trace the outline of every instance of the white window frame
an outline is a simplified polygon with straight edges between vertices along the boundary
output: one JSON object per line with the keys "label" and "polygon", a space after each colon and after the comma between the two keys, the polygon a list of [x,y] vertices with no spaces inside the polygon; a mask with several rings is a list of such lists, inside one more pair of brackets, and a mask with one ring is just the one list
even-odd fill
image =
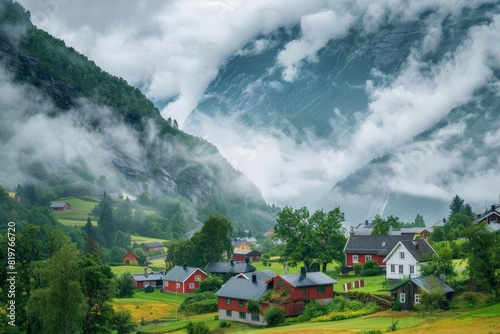
{"label": "white window frame", "polygon": [[195,283],[189,283],[189,289],[194,289],[195,287]]}
{"label": "white window frame", "polygon": [[352,257],[353,263],[358,263],[359,259],[358,260],[358,255],[353,255]]}
{"label": "white window frame", "polygon": [[165,281],[165,287],[168,287],[169,285],[169,281]]}
{"label": "white window frame", "polygon": [[400,251],[399,254],[399,259],[400,259],[404,260],[405,258],[405,252],[404,251]]}
{"label": "white window frame", "polygon": [[395,273],[395,265],[393,264],[390,265],[391,271],[391,273]]}
{"label": "white window frame", "polygon": [[365,255],[365,262],[368,261],[372,260],[372,256],[370,255]]}
{"label": "white window frame", "polygon": [[194,278],[194,280],[198,282],[201,281],[201,275],[195,275]]}
{"label": "white window frame", "polygon": [[405,293],[400,293],[400,303],[405,303]]}
{"label": "white window frame", "polygon": [[415,294],[414,297],[414,303],[419,304],[420,302],[420,294]]}
{"label": "white window frame", "polygon": [[399,274],[403,274],[404,272],[404,266],[403,265],[399,265],[398,272]]}
{"label": "white window frame", "polygon": [[143,284],[144,289],[145,287],[149,286],[149,281],[144,281]]}
{"label": "white window frame", "polygon": [[180,289],[181,285],[179,282],[177,283],[176,284],[176,288],[179,289]]}
{"label": "white window frame", "polygon": [[415,266],[413,265],[409,265],[409,274],[415,274]]}

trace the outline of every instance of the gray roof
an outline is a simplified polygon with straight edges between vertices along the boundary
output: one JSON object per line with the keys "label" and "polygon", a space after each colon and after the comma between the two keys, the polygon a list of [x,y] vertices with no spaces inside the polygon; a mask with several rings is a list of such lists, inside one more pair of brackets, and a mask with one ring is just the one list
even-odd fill
{"label": "gray roof", "polygon": [[398,242],[406,240],[412,240],[413,236],[406,235],[402,236],[401,235],[379,236],[362,236],[353,234],[349,236],[348,240],[344,249],[344,253],[372,254],[376,254],[382,256],[387,256],[390,252]]}
{"label": "gray roof", "polygon": [[249,253],[253,253],[255,255],[259,255],[262,253],[254,250],[236,250],[232,252],[234,253],[232,254],[244,255],[248,255]]}
{"label": "gray roof", "polygon": [[63,202],[55,202],[51,204],[50,207],[52,208],[56,208],[65,207],[65,206],[67,203],[69,207],[70,206],[69,203]]}
{"label": "gray roof", "polygon": [[163,244],[161,242],[155,241],[156,242],[151,242],[141,243],[140,246],[144,248],[150,248],[159,247],[163,247]]}
{"label": "gray roof", "polygon": [[410,253],[415,259],[416,261],[420,262],[425,261],[424,254],[436,254],[436,253],[426,240],[405,240],[407,241],[402,241],[401,243]]}
{"label": "gray roof", "polygon": [[357,235],[362,235],[367,236],[371,235],[373,229],[371,228],[355,228],[353,231],[354,234]]}
{"label": "gray roof", "polygon": [[267,284],[263,281],[257,280],[256,282],[252,282],[252,280],[242,279],[243,278],[232,277],[214,294],[218,297],[222,297],[236,299],[247,300],[251,299],[258,300],[266,293],[267,289]]}
{"label": "gray roof", "polygon": [[163,274],[146,274],[148,275],[140,274],[134,274],[132,275],[135,281],[155,281],[162,280],[163,278]]}
{"label": "gray roof", "polygon": [[401,228],[400,233],[414,233],[416,234],[421,232],[424,230],[430,231],[430,232],[434,229],[431,227],[412,227],[410,228]]}
{"label": "gray roof", "polygon": [[407,279],[399,283],[390,288],[389,291],[393,291],[406,284],[411,281],[414,284],[425,291],[429,291],[437,284],[443,289],[444,293],[449,293],[454,291],[451,287],[446,284],[433,275],[427,276],[420,276],[415,278]]}
{"label": "gray roof", "polygon": [[262,281],[267,281],[272,278],[278,275],[270,269],[265,269],[265,270],[253,272],[251,273],[242,273],[237,276],[240,277],[244,277],[248,279],[252,279],[252,275],[254,274],[256,275],[256,279]]}
{"label": "gray roof", "polygon": [[174,281],[183,282],[187,279],[199,268],[191,267],[176,266],[170,270],[163,278],[163,280]]}
{"label": "gray roof", "polygon": [[256,270],[256,267],[248,263],[244,262],[230,262],[209,262],[205,268],[206,272],[223,274],[231,272],[236,274],[243,273],[252,272]]}
{"label": "gray roof", "polygon": [[280,275],[281,278],[296,287],[303,287],[321,285],[326,285],[335,284],[338,282],[322,272],[308,272],[304,277],[300,274],[288,274]]}

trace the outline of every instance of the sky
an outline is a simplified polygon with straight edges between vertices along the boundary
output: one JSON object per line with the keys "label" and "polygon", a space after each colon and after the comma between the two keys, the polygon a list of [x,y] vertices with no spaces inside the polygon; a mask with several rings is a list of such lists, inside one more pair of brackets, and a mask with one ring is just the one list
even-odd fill
{"label": "sky", "polygon": [[[473,27],[461,45],[437,64],[429,64],[425,60],[444,38],[440,24],[448,15],[456,15],[464,8],[474,8],[484,3],[496,3],[490,0],[356,0],[287,0],[224,0],[174,0],[170,1],[120,0],[101,1],[91,0],[20,0],[21,4],[30,11],[33,23],[64,41],[110,73],[123,78],[140,89],[161,107],[162,116],[175,118],[182,128],[215,144],[230,163],[245,174],[261,191],[268,203],[299,206],[308,205],[353,171],[387,152],[396,152],[390,163],[393,176],[370,181],[387,184],[388,190],[449,201],[457,193],[473,204],[485,203],[486,196],[478,185],[500,184],[500,162],[479,159],[471,166],[461,166],[463,152],[458,148],[443,151],[443,144],[466,133],[465,121],[450,124],[425,141],[413,142],[412,138],[445,118],[453,108],[472,101],[478,87],[500,87],[494,71],[500,68],[500,16],[492,14],[492,24]],[[368,80],[363,86],[369,100],[367,111],[339,147],[331,145],[328,138],[319,138],[312,134],[300,144],[291,136],[278,129],[257,129],[225,119],[206,119],[200,127],[186,127],[190,115],[202,98],[205,90],[231,56],[239,52],[258,36],[270,33],[280,27],[300,25],[302,32],[298,38],[285,45],[276,58],[274,67],[282,72],[282,83],[297,81],[304,63],[316,61],[316,55],[329,41],[345,37],[354,23],[360,20],[367,35],[386,23],[410,22],[430,8],[435,12],[426,21],[427,30],[420,44],[414,46],[403,68],[393,76],[387,77],[373,69],[373,75],[382,77],[383,85],[375,85]],[[500,130],[493,128],[485,131],[484,147],[499,148]],[[258,53],[269,46],[269,40],[255,40],[253,52]],[[487,194],[489,202],[498,200],[498,194]],[[342,117],[342,110],[333,110],[337,117]],[[467,175],[464,180],[452,175]],[[443,182],[443,175],[451,175]]]}

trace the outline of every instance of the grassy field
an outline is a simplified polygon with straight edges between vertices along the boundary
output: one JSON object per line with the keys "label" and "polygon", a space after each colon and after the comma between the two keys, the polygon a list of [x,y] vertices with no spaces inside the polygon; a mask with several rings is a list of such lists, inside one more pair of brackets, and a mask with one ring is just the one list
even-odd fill
{"label": "grassy field", "polygon": [[90,217],[93,224],[95,226],[98,219],[90,214],[93,209],[98,203],[94,202],[87,201],[79,198],[74,197],[56,201],[53,202],[66,202],[71,205],[71,209],[67,211],[59,211],[55,210],[52,212],[55,218],[57,218],[62,224],[67,225],[80,226],[84,226],[86,222],[88,217]]}
{"label": "grassy field", "polygon": [[122,266],[111,266],[111,269],[113,273],[117,276],[121,276],[123,273],[128,272],[132,274],[143,274],[144,272],[144,267],[140,266],[129,266],[126,265]]}
{"label": "grassy field", "polygon": [[167,242],[169,241],[164,239],[146,237],[142,236],[135,235],[131,235],[132,243],[136,243],[139,244],[147,242],[152,242],[157,241],[162,243]]}

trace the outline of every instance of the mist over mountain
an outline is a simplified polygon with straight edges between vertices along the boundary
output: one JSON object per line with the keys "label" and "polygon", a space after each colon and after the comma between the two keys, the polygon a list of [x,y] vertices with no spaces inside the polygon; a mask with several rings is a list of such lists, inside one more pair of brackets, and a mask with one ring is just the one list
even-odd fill
{"label": "mist over mountain", "polygon": [[187,218],[187,228],[194,228],[211,213],[218,212],[232,220],[235,227],[261,231],[268,229],[273,223],[275,211],[265,203],[258,189],[241,173],[237,171],[221,156],[216,147],[201,138],[187,134],[177,128],[176,121],[162,119],[158,109],[136,88],[129,86],[122,78],[114,77],[103,71],[94,63],[59,40],[31,25],[29,13],[16,3],[9,1],[0,1],[0,184],[12,190],[19,184],[41,185],[46,189],[56,189],[64,195],[100,194],[104,191],[122,193],[165,205],[176,204]]}
{"label": "mist over mountain", "polygon": [[[418,213],[423,214],[428,224],[447,216],[449,201],[458,193],[478,211],[498,201],[498,193],[490,187],[500,183],[500,93],[500,6],[494,2],[458,2],[452,7],[448,1],[435,5],[410,1],[407,7],[391,7],[379,1],[363,12],[348,6],[326,9],[302,17],[300,24],[281,28],[255,38],[227,60],[188,119],[186,129],[215,143],[234,165],[239,166],[261,189],[266,199],[282,204],[328,208],[340,205],[352,225],[373,218],[375,214],[397,215],[406,221],[412,221]],[[223,138],[231,138],[231,147]]]}

